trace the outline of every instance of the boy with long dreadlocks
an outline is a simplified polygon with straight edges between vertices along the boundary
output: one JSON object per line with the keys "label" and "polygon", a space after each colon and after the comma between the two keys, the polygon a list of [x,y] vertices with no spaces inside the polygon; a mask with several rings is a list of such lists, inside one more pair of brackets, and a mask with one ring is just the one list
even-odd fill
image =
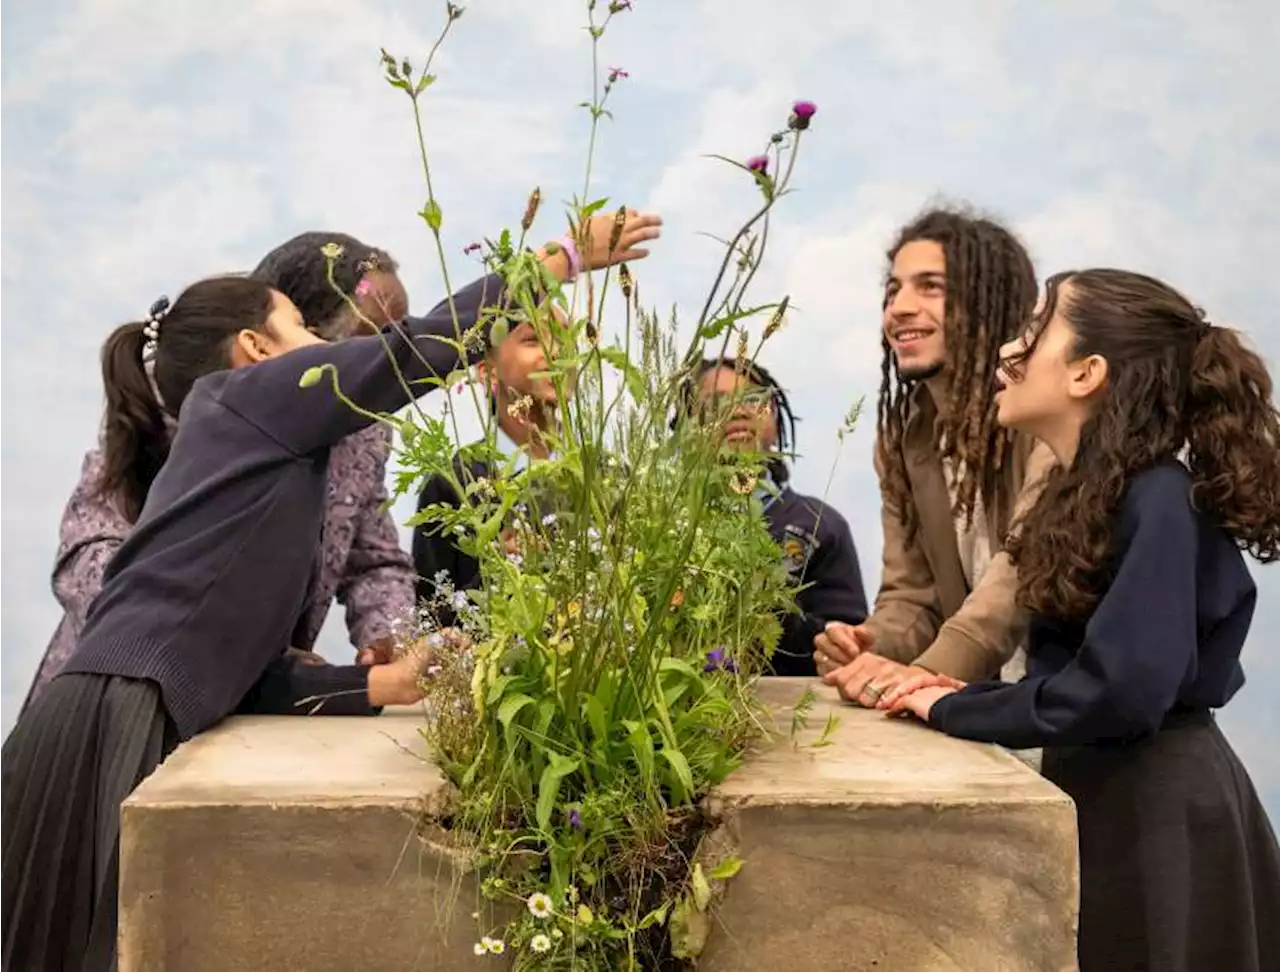
{"label": "boy with long dreadlocks", "polygon": [[875,463],[881,484],[884,539],[882,584],[871,616],[862,625],[830,624],[814,639],[817,670],[849,701],[873,707],[883,693],[909,675],[932,672],[972,681],[994,676],[1018,654],[1006,673],[1017,677],[1026,623],[1015,603],[1016,574],[1003,545],[1013,519],[1030,505],[1053,461],[1050,451],[1036,440],[998,428],[993,400],[999,347],[1025,332],[1034,309],[1038,285],[1027,252],[1009,231],[990,220],[947,209],[934,209],[905,227],[888,253],[890,267],[884,291],[882,383],[878,403]]}
{"label": "boy with long dreadlocks", "polygon": [[812,640],[827,622],[861,623],[868,610],[856,550],[848,524],[838,512],[820,500],[794,491],[789,485],[789,468],[784,458],[795,440],[795,419],[785,392],[764,367],[749,361],[730,359],[703,359],[681,392],[684,414],[722,428],[724,447],[773,455],[766,468],[769,484],[758,484],[756,490],[771,535],[781,548],[791,582],[802,586],[797,598],[798,612],[782,618],[783,633],[771,661],[771,674],[790,676],[811,676],[816,673]]}

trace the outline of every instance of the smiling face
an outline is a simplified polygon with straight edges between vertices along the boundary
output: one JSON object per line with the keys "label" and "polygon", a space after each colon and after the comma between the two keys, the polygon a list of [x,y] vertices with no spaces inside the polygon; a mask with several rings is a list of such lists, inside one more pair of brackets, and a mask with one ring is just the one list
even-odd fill
{"label": "smiling face", "polygon": [[777,415],[771,390],[754,385],[747,376],[737,374],[733,368],[722,366],[707,370],[698,381],[697,402],[700,420],[705,423],[723,422],[724,444],[732,449],[756,452],[766,452],[776,448],[778,437]]}
{"label": "smiling face", "polygon": [[533,323],[522,322],[510,330],[508,334],[479,366],[480,373],[503,414],[509,405],[528,396],[531,401],[535,415],[554,409],[558,399],[556,387],[550,377],[540,374],[547,371],[549,366],[544,348],[545,334],[541,339]]}
{"label": "smiling face", "polygon": [[944,324],[946,311],[946,262],[943,247],[932,240],[917,240],[904,244],[895,255],[884,293],[883,332],[896,361],[899,374],[904,380],[921,381],[938,376],[945,366],[947,349]]}
{"label": "smiling face", "polygon": [[1051,307],[1042,301],[1030,326],[1024,336],[1001,347],[995,400],[999,425],[1032,435],[1045,441],[1062,460],[1074,453],[1081,430],[1106,384],[1108,369],[1106,360],[1098,355],[1078,354],[1078,337],[1069,320],[1071,286],[1069,280],[1059,288]]}

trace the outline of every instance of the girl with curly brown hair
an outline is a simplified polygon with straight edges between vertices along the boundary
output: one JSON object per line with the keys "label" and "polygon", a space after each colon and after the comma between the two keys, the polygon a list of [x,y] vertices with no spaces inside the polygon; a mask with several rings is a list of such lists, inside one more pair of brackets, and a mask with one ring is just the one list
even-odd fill
{"label": "girl with curly brown hair", "polygon": [[1045,746],[1044,774],[1072,796],[1077,805],[1081,870],[1079,952],[1082,971],[1253,972],[1280,968],[1280,847],[1248,776],[1211,714],[1228,702],[1245,681],[1239,659],[1255,607],[1256,591],[1241,551],[1265,563],[1280,558],[1280,421],[1266,367],[1235,331],[1210,325],[1198,309],[1164,283],[1139,274],[1106,269],[1061,274],[1049,280],[1043,307],[1024,338],[1002,348],[998,421],[1048,442],[1061,463],[1037,504],[1017,523],[1008,549],[1018,572],[1018,600],[1031,614],[1028,675],[1017,683],[962,683],[936,675],[913,678],[886,694],[879,707],[910,712],[950,735],[1019,748]]}

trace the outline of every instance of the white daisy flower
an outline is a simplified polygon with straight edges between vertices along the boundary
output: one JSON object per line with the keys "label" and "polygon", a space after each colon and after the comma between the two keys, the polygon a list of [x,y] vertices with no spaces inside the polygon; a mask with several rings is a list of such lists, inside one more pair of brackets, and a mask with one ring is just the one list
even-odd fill
{"label": "white daisy flower", "polygon": [[496,939],[490,939],[488,945],[488,950],[491,954],[498,955],[502,955],[505,950],[505,944],[502,940]]}
{"label": "white daisy flower", "polygon": [[550,950],[551,946],[551,939],[545,934],[538,934],[533,937],[530,942],[531,949],[535,952],[544,953]]}
{"label": "white daisy flower", "polygon": [[487,938],[486,939],[476,943],[473,946],[473,953],[478,956],[482,956],[488,953],[488,949]]}
{"label": "white daisy flower", "polygon": [[552,912],[552,903],[550,897],[544,893],[538,892],[530,896],[527,901],[527,906],[530,913],[536,918],[542,919],[550,916]]}

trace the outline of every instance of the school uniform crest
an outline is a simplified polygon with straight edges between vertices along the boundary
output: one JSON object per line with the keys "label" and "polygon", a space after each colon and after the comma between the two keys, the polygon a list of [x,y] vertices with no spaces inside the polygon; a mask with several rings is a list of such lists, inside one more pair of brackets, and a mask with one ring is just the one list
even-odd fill
{"label": "school uniform crest", "polygon": [[802,574],[819,543],[813,533],[793,525],[787,525],[784,529],[784,535],[781,542],[784,562],[789,575],[795,578]]}

